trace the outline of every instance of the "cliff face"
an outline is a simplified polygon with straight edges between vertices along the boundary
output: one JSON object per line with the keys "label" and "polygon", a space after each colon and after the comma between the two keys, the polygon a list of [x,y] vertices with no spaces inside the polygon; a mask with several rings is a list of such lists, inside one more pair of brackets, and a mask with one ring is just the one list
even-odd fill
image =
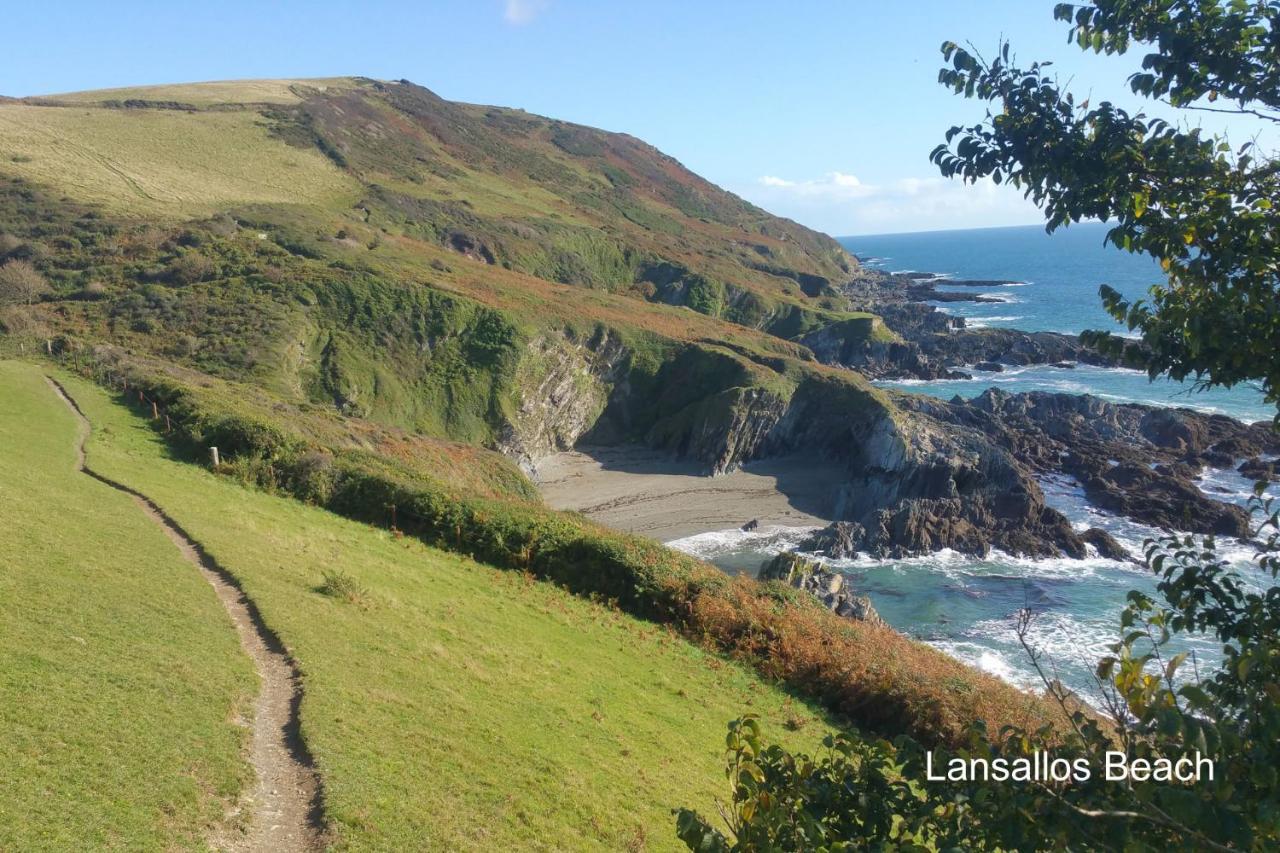
{"label": "cliff face", "polygon": [[882,393],[841,374],[804,373],[794,387],[762,384],[751,368],[720,349],[692,347],[674,355],[650,377],[636,366],[636,355],[606,338],[596,338],[594,355],[559,361],[543,383],[526,385],[532,397],[521,405],[521,440],[511,442],[527,466],[536,467],[537,455],[570,445],[572,436],[586,436],[595,444],[639,442],[700,463],[712,475],[757,458],[798,453],[817,455],[845,471],[845,483],[833,497],[834,513],[847,521],[840,532],[843,549],[897,557],[948,548],[982,555],[995,546],[1016,554],[1085,556],[1086,546],[1063,516],[1047,506],[1030,470],[979,430],[944,422],[926,412],[903,413]]}
{"label": "cliff face", "polygon": [[529,343],[517,373],[515,385],[519,392],[514,414],[501,430],[496,443],[497,448],[514,459],[527,471],[531,471],[541,458],[570,447],[599,420],[626,355],[626,348],[615,334],[602,330],[587,340],[577,340],[573,335],[543,336]]}

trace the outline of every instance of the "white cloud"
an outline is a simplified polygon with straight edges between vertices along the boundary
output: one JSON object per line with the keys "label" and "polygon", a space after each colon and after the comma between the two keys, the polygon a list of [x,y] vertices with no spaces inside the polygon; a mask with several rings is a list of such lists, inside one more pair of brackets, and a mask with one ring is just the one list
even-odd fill
{"label": "white cloud", "polygon": [[505,0],[504,18],[509,24],[520,26],[531,22],[549,6],[550,0]]}
{"label": "white cloud", "polygon": [[862,197],[874,189],[863,184],[855,175],[836,171],[828,173],[821,178],[801,181],[793,181],[774,176],[763,176],[756,181],[761,186],[785,191],[790,195],[803,198],[855,198]]}
{"label": "white cloud", "polygon": [[832,234],[881,233],[1043,222],[1040,212],[1015,189],[985,181],[972,185],[939,177],[908,177],[877,184],[865,183],[853,174],[834,171],[815,179],[795,180],[768,174],[749,186],[738,188],[739,194],[770,211]]}

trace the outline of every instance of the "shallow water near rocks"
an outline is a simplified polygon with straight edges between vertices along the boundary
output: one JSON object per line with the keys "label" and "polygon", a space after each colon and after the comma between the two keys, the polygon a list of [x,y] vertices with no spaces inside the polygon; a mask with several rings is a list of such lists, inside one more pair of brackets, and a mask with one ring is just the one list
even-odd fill
{"label": "shallow water near rocks", "polygon": [[[1119,617],[1129,590],[1137,589],[1156,596],[1156,580],[1144,566],[1099,558],[1031,560],[995,552],[982,559],[947,551],[907,560],[834,560],[889,624],[986,671],[1019,685],[1039,687],[1040,679],[1014,633],[1017,611],[1029,606],[1036,614],[1030,641],[1044,652],[1048,673],[1096,704],[1092,673],[1097,660],[1119,636]],[[1151,258],[1130,255],[1102,245],[1105,226],[1085,223],[1049,237],[1040,226],[844,239],[840,242],[878,268],[948,274],[959,279],[1016,279],[1017,286],[950,287],[1002,298],[1002,302],[949,302],[939,308],[964,317],[969,325],[1078,333],[1088,328],[1122,331],[1101,309],[1097,285],[1107,283],[1135,298],[1162,276]],[[1001,373],[974,373],[973,380],[881,383],[899,389],[946,398],[975,396],[991,386],[1013,393],[1034,390],[1094,394],[1108,401],[1182,406],[1227,414],[1250,422],[1272,418],[1275,412],[1255,389],[1242,387],[1194,393],[1189,384],[1149,380],[1140,371],[1079,366],[1073,370],[1046,366],[1008,367]],[[766,559],[784,550],[795,550],[808,529],[770,528],[749,533],[733,530],[705,533],[669,542],[674,548],[705,558],[728,571],[755,573]],[[1140,558],[1144,539],[1160,535],[1158,530],[1094,510],[1070,477],[1049,477],[1041,481],[1047,499],[1079,528],[1102,527]],[[1207,496],[1244,505],[1252,492],[1252,482],[1233,471],[1207,471],[1198,484]],[[1264,582],[1250,567],[1251,545],[1223,540],[1218,546],[1254,585]],[[1202,672],[1219,664],[1220,648],[1208,638],[1197,637],[1186,644]]]}
{"label": "shallow water near rocks", "polygon": [[[869,596],[880,615],[892,626],[999,677],[1024,687],[1040,687],[1040,678],[1015,634],[1015,618],[1023,607],[1036,612],[1030,636],[1033,645],[1044,652],[1049,674],[1093,702],[1096,698],[1092,675],[1096,662],[1118,636],[1118,617],[1129,591],[1137,589],[1158,597],[1155,578],[1141,565],[1110,560],[1095,556],[1082,560],[1017,558],[998,551],[979,559],[949,550],[904,560],[836,560],[829,563],[847,574],[858,592]],[[755,573],[763,562],[783,551],[795,550],[812,528],[772,528],[746,533],[734,530],[705,533],[668,542],[671,547],[711,561],[731,573]],[[1141,555],[1144,539],[1161,535],[1155,529],[1097,511],[1087,503],[1080,488],[1067,477],[1053,477],[1041,481],[1048,500],[1080,529],[1097,526],[1111,533],[1136,556]],[[1242,477],[1225,471],[1200,480],[1202,488],[1222,499],[1244,504],[1252,486]],[[1219,541],[1218,548],[1255,584],[1261,581],[1249,562],[1253,547],[1233,541]],[[1195,662],[1203,669],[1218,665],[1221,650],[1211,639],[1200,637],[1178,647],[1195,652]]]}
{"label": "shallow water near rocks", "polygon": [[[1013,284],[976,287],[939,285],[939,290],[972,293],[1002,300],[998,302],[962,302],[934,303],[941,311],[965,318],[967,326],[1073,333],[1091,329],[1130,334],[1104,311],[1097,291],[1106,283],[1131,299],[1142,298],[1150,286],[1164,280],[1159,266],[1150,256],[1130,254],[1103,244],[1107,225],[1081,222],[1048,236],[1040,226],[1033,226],[842,238],[840,242],[872,268],[893,272],[914,271],[925,277],[937,273],[953,279],[1009,281]],[[1181,406],[1226,414],[1251,422],[1274,417],[1276,407],[1267,405],[1258,389],[1245,386],[1194,392],[1191,384],[1161,380],[1151,383],[1142,371],[1079,366],[1073,370],[1040,365],[1027,367],[1006,367],[1003,373],[973,372],[973,380],[887,382],[888,386],[948,398],[957,394],[970,398],[993,386],[1009,392],[1037,390],[1095,394],[1109,401]]]}

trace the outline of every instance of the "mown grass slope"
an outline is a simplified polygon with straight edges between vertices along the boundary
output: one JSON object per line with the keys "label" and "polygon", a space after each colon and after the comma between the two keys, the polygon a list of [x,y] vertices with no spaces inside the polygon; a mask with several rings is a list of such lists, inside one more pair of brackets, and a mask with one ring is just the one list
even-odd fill
{"label": "mown grass slope", "polygon": [[[754,711],[784,743],[812,750],[830,727],[821,714],[735,664],[701,650],[668,631],[523,576],[487,567],[289,500],[253,491],[171,458],[150,425],[83,380],[65,380],[97,429],[89,448],[90,465],[152,497],[236,577],[301,664],[306,695],[301,709],[303,732],[325,782],[326,810],[341,846],[353,849],[676,849],[670,808],[689,804],[714,814],[713,798],[723,790],[721,743],[726,719]],[[350,597],[322,594],[326,573],[342,572],[355,587]]]}
{"label": "mown grass slope", "polygon": [[233,722],[240,713],[252,713],[250,699],[257,687],[251,664],[238,645],[231,622],[209,586],[127,496],[74,470],[77,423],[34,366],[0,361],[0,733],[0,850],[204,849],[203,836],[253,774],[241,754],[246,728]]}
{"label": "mown grass slope", "polygon": [[42,106],[19,103],[0,103],[0,170],[61,189],[66,195],[125,215],[183,219],[209,215],[233,205],[269,203],[349,206],[357,198],[358,184],[315,149],[290,147],[273,138],[259,113],[247,110],[194,112],[184,110],[118,109]]}

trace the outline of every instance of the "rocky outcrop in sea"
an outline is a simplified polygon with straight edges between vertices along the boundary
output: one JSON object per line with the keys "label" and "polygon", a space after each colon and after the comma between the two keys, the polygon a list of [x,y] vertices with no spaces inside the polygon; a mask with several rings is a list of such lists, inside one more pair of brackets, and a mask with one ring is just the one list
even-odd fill
{"label": "rocky outcrop in sea", "polygon": [[813,596],[832,612],[841,617],[882,626],[886,624],[876,611],[868,597],[858,595],[851,589],[846,575],[826,569],[821,563],[793,553],[782,553],[764,564],[758,574],[758,579],[765,581],[779,581]]}

